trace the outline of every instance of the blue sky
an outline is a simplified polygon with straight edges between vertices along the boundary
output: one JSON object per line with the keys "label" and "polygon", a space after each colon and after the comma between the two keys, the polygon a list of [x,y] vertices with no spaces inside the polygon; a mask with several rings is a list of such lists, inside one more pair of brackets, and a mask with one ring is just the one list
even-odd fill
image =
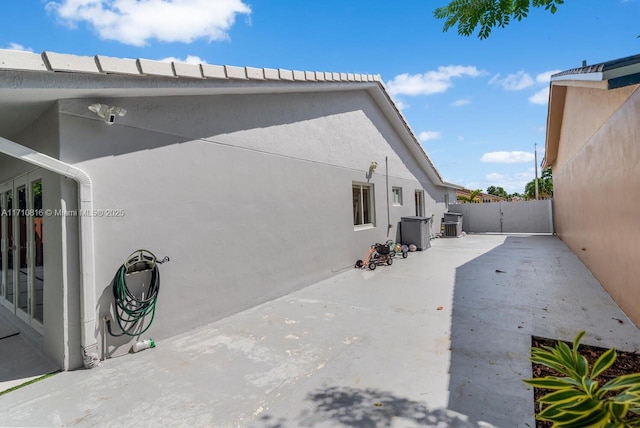
{"label": "blue sky", "polygon": [[539,162],[544,155],[549,73],[580,66],[584,59],[590,64],[640,53],[640,0],[567,0],[554,16],[543,10],[531,10],[528,19],[494,30],[488,40],[458,36],[455,29],[443,34],[442,22],[433,18],[433,9],[449,2],[444,0],[325,0],[321,2],[276,0],[4,0],[0,17],[0,48],[38,52],[49,51],[91,56],[96,54],[128,58],[165,59],[213,64],[379,74],[445,180],[471,188],[503,187],[509,192],[521,192],[534,175],[534,143],[538,144]]}

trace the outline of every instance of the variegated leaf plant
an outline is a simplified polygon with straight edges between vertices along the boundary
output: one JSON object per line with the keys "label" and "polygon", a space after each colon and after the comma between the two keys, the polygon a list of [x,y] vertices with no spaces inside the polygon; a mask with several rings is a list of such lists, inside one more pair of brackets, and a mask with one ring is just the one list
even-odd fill
{"label": "variegated leaf plant", "polygon": [[545,408],[536,416],[539,420],[552,422],[554,427],[596,428],[640,427],[640,419],[628,420],[630,414],[640,414],[640,373],[619,376],[600,386],[596,378],[613,365],[617,357],[616,351],[612,348],[603,353],[590,369],[587,359],[578,352],[579,343],[586,332],[582,331],[575,337],[572,348],[560,341],[553,347],[532,348],[531,362],[546,366],[558,372],[563,376],[550,376],[523,380],[532,387],[554,390],[537,400]]}

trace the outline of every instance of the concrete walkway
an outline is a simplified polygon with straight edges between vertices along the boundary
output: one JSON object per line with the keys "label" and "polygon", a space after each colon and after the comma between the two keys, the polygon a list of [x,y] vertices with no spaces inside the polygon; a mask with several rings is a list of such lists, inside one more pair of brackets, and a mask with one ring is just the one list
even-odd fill
{"label": "concrete walkway", "polygon": [[106,361],[97,369],[62,373],[0,397],[0,426],[93,426],[278,427],[534,427],[532,391],[520,379],[532,376],[528,357],[532,334],[571,341],[579,330],[588,330],[583,343],[627,350],[640,349],[640,333],[571,252],[554,236],[527,236],[470,235],[462,238],[434,240],[432,248],[373,271],[350,269],[330,279],[220,321],[158,343],[158,348]]}

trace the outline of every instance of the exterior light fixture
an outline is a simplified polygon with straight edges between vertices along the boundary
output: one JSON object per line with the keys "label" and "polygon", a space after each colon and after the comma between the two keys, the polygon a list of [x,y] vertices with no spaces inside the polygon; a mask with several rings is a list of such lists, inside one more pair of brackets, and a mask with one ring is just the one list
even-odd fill
{"label": "exterior light fixture", "polygon": [[97,114],[101,118],[109,125],[113,125],[115,122],[117,116],[123,117],[127,114],[127,110],[121,107],[109,106],[105,104],[96,103],[89,106],[88,109]]}
{"label": "exterior light fixture", "polygon": [[369,174],[371,174],[376,170],[377,166],[377,162],[373,161],[372,161],[369,167]]}

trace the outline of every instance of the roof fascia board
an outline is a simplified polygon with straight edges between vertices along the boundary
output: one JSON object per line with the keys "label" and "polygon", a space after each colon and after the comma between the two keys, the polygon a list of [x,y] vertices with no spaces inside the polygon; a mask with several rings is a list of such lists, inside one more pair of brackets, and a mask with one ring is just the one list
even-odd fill
{"label": "roof fascia board", "polygon": [[633,64],[625,66],[619,67],[604,71],[604,79],[606,80],[635,74],[640,73],[640,64]]}
{"label": "roof fascia board", "polygon": [[594,72],[592,73],[583,73],[563,74],[555,77],[551,76],[551,82],[570,80],[575,81],[600,81],[604,79],[604,72]]}
{"label": "roof fascia board", "polygon": [[633,85],[640,83],[640,72],[634,74],[622,76],[617,78],[609,79],[608,82],[608,89],[615,89]]}
{"label": "roof fascia board", "polygon": [[204,95],[285,92],[339,91],[343,90],[364,89],[377,86],[376,82],[365,81],[359,82],[329,81],[295,81],[264,79],[229,79],[220,77],[210,78],[179,78],[163,75],[146,75],[143,79],[135,75],[121,73],[115,74],[98,73],[94,74],[72,73],[48,73],[48,79],[42,79],[43,72],[28,70],[6,70],[1,73],[15,73],[20,75],[20,86],[15,88],[14,79],[0,79],[0,91],[8,90],[21,92],[25,94],[32,90],[39,91],[40,96],[49,97],[49,102],[56,99],[90,97],[106,97],[110,98],[132,96]]}
{"label": "roof fascia board", "polygon": [[460,190],[464,189],[464,186],[444,181],[444,187],[451,188],[451,189]]}

